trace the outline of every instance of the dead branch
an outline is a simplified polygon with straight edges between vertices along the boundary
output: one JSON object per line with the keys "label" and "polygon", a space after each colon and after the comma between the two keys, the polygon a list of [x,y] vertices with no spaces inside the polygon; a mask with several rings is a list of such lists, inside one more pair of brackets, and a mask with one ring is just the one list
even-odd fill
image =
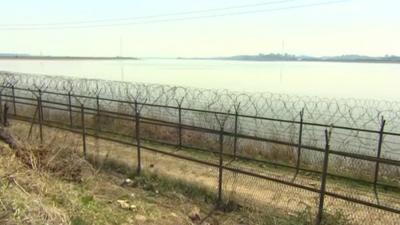
{"label": "dead branch", "polygon": [[1,140],[8,144],[12,149],[16,150],[21,148],[20,144],[10,135],[8,131],[7,131],[2,127],[0,127],[0,140]]}

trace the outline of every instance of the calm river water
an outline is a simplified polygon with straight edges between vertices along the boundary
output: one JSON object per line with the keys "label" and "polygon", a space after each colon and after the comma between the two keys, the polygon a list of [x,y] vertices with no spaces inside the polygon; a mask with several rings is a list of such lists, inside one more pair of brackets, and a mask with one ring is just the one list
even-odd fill
{"label": "calm river water", "polygon": [[0,60],[0,70],[19,72],[69,76],[87,78],[96,78],[110,80],[117,80],[185,86],[200,88],[225,89],[250,92],[267,92],[324,97],[343,98],[363,98],[383,100],[400,100],[400,64],[337,63],[303,62],[259,62],[206,60],[142,59],[140,60],[112,61],[98,61],[94,60],[80,61],[24,60]]}

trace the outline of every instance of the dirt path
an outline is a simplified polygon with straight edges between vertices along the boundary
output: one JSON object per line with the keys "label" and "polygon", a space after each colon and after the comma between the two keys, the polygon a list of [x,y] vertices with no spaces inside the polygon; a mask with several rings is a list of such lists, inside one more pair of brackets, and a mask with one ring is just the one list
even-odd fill
{"label": "dirt path", "polygon": [[[223,186],[224,200],[233,200],[247,206],[260,207],[274,207],[285,211],[290,214],[309,208],[314,211],[317,209],[319,194],[270,181],[231,172],[225,170],[223,174]],[[179,179],[205,187],[217,193],[218,181],[218,169],[189,161],[174,158],[166,155],[142,150],[142,164],[143,170],[161,175]],[[367,221],[374,221],[374,224],[390,225],[400,221],[400,215],[332,198],[327,196],[325,205],[328,211],[334,212],[340,210],[356,224],[361,224]],[[137,163],[136,147],[89,137],[87,137],[87,145],[88,153],[99,158],[108,158],[135,169]],[[358,188],[328,181],[327,190],[375,203],[377,201],[374,193],[371,189],[363,187]],[[243,169],[287,181],[291,181],[294,175],[292,171],[269,167],[265,168],[258,165],[235,161],[230,164],[231,167]],[[44,131],[45,137],[51,136],[56,138],[48,138],[44,141],[69,141],[78,148],[82,148],[81,144],[82,140],[81,135],[46,127]],[[145,145],[164,151],[177,153],[181,155],[193,157],[215,163],[219,160],[215,157],[194,154],[189,151],[179,150],[169,147],[145,143]],[[380,192],[379,197],[380,203],[393,207],[400,208],[400,193],[390,192]],[[12,134],[22,139],[26,138],[29,130],[29,123],[13,121],[13,125],[9,129]],[[294,182],[300,184],[319,189],[319,178],[300,174]]]}

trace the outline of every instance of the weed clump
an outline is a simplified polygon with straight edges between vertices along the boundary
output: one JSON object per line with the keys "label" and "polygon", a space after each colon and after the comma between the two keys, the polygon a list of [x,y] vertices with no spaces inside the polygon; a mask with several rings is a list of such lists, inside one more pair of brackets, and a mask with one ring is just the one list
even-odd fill
{"label": "weed clump", "polygon": [[31,169],[41,171],[49,172],[53,174],[57,177],[67,181],[77,182],[81,182],[83,178],[92,174],[93,174],[94,170],[90,163],[84,160],[78,152],[76,148],[72,149],[67,146],[59,146],[53,141],[48,144],[44,145],[32,146],[24,146],[16,150],[15,154],[17,158]]}

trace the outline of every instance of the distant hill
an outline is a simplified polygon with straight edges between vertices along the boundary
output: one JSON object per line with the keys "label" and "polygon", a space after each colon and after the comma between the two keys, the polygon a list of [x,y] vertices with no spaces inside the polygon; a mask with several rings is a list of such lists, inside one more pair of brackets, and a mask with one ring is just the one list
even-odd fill
{"label": "distant hill", "polygon": [[268,54],[248,55],[241,55],[226,57],[199,58],[178,58],[181,59],[205,59],[228,60],[253,61],[305,61],[328,62],[358,62],[379,63],[400,63],[400,56],[389,55],[381,57],[374,57],[359,55],[352,55],[332,56],[316,57],[303,55],[303,56],[292,55],[288,54],[277,54],[272,53]]}

